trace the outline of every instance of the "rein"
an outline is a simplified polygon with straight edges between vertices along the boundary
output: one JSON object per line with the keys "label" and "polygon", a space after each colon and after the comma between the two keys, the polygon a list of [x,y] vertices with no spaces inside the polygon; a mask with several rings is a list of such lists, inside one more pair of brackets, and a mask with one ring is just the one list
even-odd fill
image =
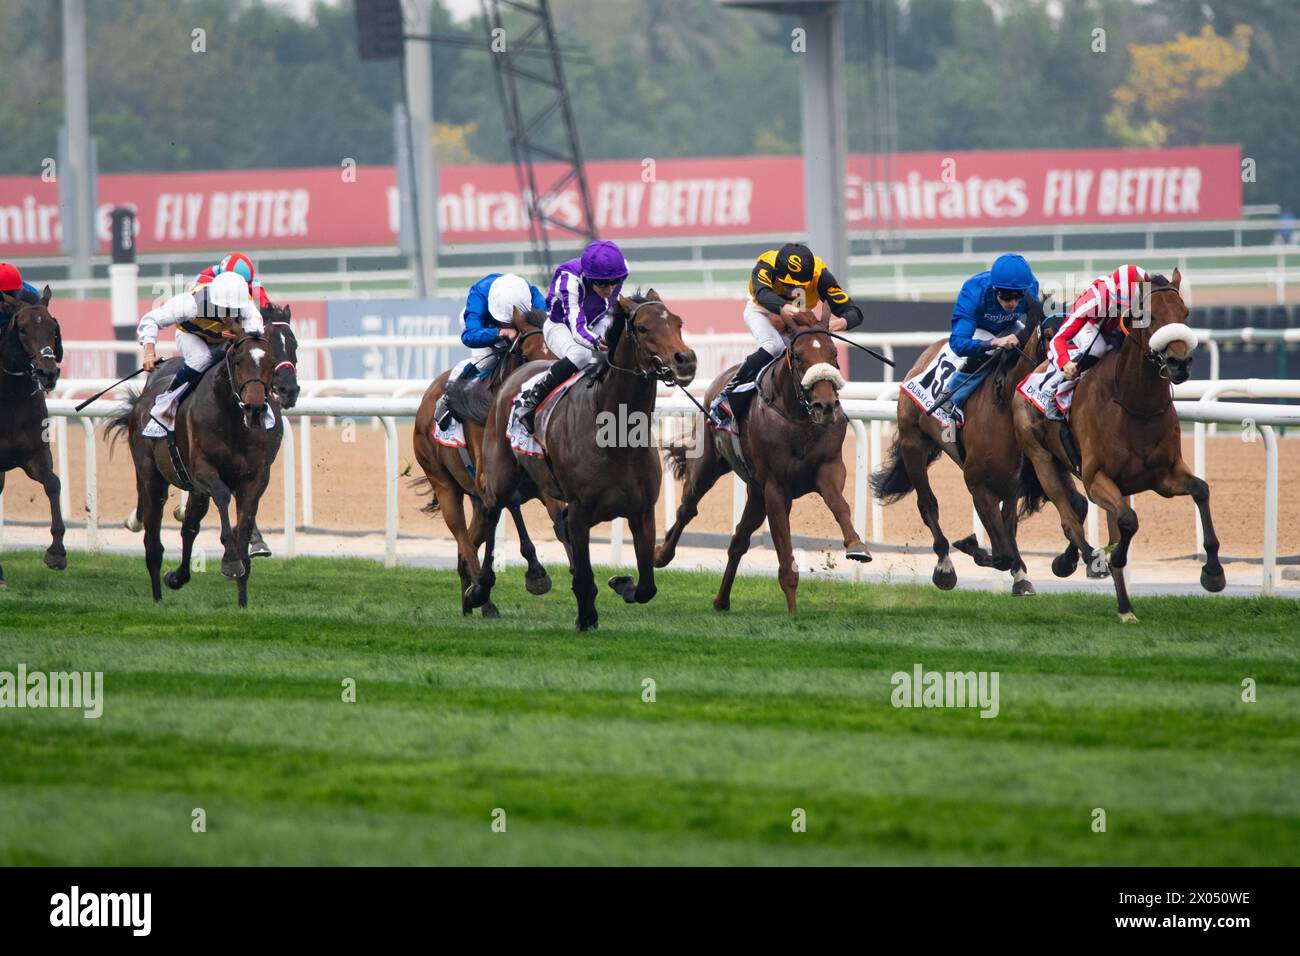
{"label": "rein", "polygon": [[[275,366],[273,370],[273,375],[283,368],[287,368],[296,373],[296,364],[292,361],[285,359]],[[268,323],[273,326],[279,325],[291,328],[291,323],[287,321],[278,320]]]}
{"label": "rein", "polygon": [[[40,391],[40,384],[37,378],[37,371],[34,364],[34,358],[56,358],[54,350],[49,346],[45,346],[34,357],[23,349],[23,353],[27,364],[25,368],[15,371],[4,366],[2,357],[0,357],[0,370],[6,374],[16,378],[31,377],[35,385],[32,394]],[[19,316],[27,311],[35,309],[40,306],[28,304],[22,307],[11,315],[9,324],[5,334],[6,340],[11,335],[17,340],[17,321]]]}
{"label": "rein", "polygon": [[[822,328],[806,328],[800,330],[793,335],[786,349],[786,366],[790,375],[791,389],[797,404],[811,421],[812,405],[807,389],[803,388],[793,366],[794,343],[802,336],[808,334],[823,334],[838,337]],[[760,397],[766,405],[786,420],[796,424],[800,421],[790,416],[779,407],[773,398],[769,398],[764,392],[761,381],[756,387]]]}
{"label": "rein", "polygon": [[657,356],[645,351],[636,332],[634,320],[638,310],[648,306],[662,306],[667,312],[667,306],[659,300],[647,300],[637,304],[624,320],[624,332],[630,336],[635,348],[634,355],[652,360],[654,364],[653,370],[647,370],[639,365],[632,367],[620,366],[614,362],[612,352],[606,359],[608,366],[612,369],[646,379],[655,379],[671,386],[676,384],[676,377],[668,366]]}
{"label": "rein", "polygon": [[245,342],[252,341],[256,342],[264,340],[250,335],[246,335],[229,346],[224,355],[223,361],[234,395],[235,402],[241,411],[245,412],[249,411],[249,405],[242,400],[242,391],[254,382],[262,384],[269,396],[271,388],[258,377],[246,379],[242,383],[237,380],[233,363],[233,357],[236,352]]}
{"label": "rein", "polygon": [[[1173,403],[1172,391],[1168,389],[1164,405],[1155,411],[1142,412],[1129,408],[1122,398],[1121,385],[1119,377],[1119,364],[1118,357],[1114,364],[1112,401],[1120,406],[1123,411],[1132,417],[1145,420],[1155,418],[1166,413]],[[1142,351],[1143,359],[1155,367],[1159,376],[1169,382],[1170,378],[1167,361],[1163,355],[1158,355],[1133,336],[1122,316],[1118,324],[1125,337],[1125,344],[1132,340]],[[1178,292],[1172,286],[1151,290],[1150,296],[1165,292]]]}

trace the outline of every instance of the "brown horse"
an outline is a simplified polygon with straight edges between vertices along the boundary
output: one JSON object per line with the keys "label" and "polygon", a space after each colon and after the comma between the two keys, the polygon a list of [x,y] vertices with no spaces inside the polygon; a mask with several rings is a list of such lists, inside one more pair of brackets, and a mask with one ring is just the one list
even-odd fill
{"label": "brown horse", "polygon": [[[58,322],[48,310],[52,290],[47,285],[43,290],[40,303],[30,305],[5,293],[0,293],[0,311],[9,317],[0,340],[0,493],[4,488],[6,471],[21,467],[28,477],[42,485],[50,505],[52,542],[44,556],[44,562],[49,569],[64,570],[68,564],[63,542],[65,529],[60,506],[61,483],[54,470],[47,434],[49,419],[45,395],[57,385],[63,353]],[[0,568],[0,589],[6,586],[2,568]]]}
{"label": "brown horse", "polygon": [[[823,498],[841,530],[848,559],[867,562],[871,557],[852,524],[850,509],[842,494],[846,476],[842,447],[848,424],[837,396],[845,381],[839,372],[835,343],[827,333],[827,323],[807,310],[784,322],[790,343],[784,356],[756,381],[757,396],[738,428],[742,458],[738,460],[730,433],[714,431],[704,440],[701,454],[688,463],[684,447],[673,446],[667,455],[677,477],[686,481],[675,521],[655,555],[655,567],[664,567],[673,559],[683,529],[698,513],[698,502],[724,474],[734,470],[746,480],[746,505],[728,548],[728,562],[713,607],[721,612],[730,609],[730,593],[739,564],[750,545],[751,538],[766,516],[779,561],[778,577],[790,614],[795,612],[799,573],[794,564],[789,516],[794,499],[815,492]],[[735,367],[726,370],[710,384],[704,404],[707,408],[736,371]]]}
{"label": "brown horse", "polygon": [[[696,355],[682,340],[682,321],[651,289],[645,296],[619,297],[607,336],[609,364],[597,374],[575,384],[554,409],[540,437],[547,453],[543,456],[515,455],[506,433],[511,406],[522,384],[544,369],[541,363],[528,364],[510,376],[495,398],[488,416],[478,481],[486,518],[486,553],[479,575],[467,592],[472,607],[487,603],[495,578],[492,568],[493,532],[502,508],[519,489],[531,486],[544,495],[567,502],[562,527],[570,555],[579,631],[597,627],[596,588],[588,550],[591,526],[623,516],[629,520],[638,566],[638,579],[623,575],[611,577],[608,585],[628,603],[647,603],[656,593],[654,581],[655,508],[660,489],[661,467],[649,437],[658,381],[685,386],[695,377]],[[616,439],[607,438],[612,422],[620,425]]]}
{"label": "brown horse", "polygon": [[[483,424],[470,415],[462,422],[470,463],[466,464],[459,449],[436,443],[431,436],[435,427],[435,408],[448,380],[450,369],[434,380],[424,394],[416,416],[413,439],[415,456],[426,476],[414,484],[430,486],[433,497],[425,511],[431,514],[440,510],[448,529],[456,539],[458,554],[457,568],[461,579],[462,610],[466,615],[473,612],[464,594],[479,574],[478,549],[483,543],[484,523],[481,505],[476,496],[476,473],[482,462]],[[500,356],[486,384],[485,394],[490,398],[510,374],[527,362],[554,359],[542,340],[541,327],[547,316],[543,310],[522,311],[514,309],[512,323],[516,336],[505,355]],[[552,586],[549,575],[537,559],[536,549],[528,534],[521,509],[522,501],[517,495],[507,503],[519,535],[520,551],[527,563],[525,582],[529,593],[546,594]],[[470,495],[474,516],[467,528],[464,506],[465,495]],[[499,617],[496,607],[490,602],[482,606],[483,617]],[[558,519],[561,508],[558,502],[545,501],[554,521]]]}
{"label": "brown horse", "polygon": [[[247,606],[250,534],[255,525],[258,506],[284,433],[279,406],[272,398],[272,384],[277,360],[268,340],[260,335],[244,334],[227,346],[222,356],[193,388],[176,414],[176,447],[191,488],[182,524],[182,560],[177,569],[165,575],[168,588],[179,589],[189,581],[193,542],[211,502],[216,502],[221,521],[222,574],[237,581],[239,607]],[[144,526],[146,561],[155,602],[162,598],[160,571],[163,553],[160,530],[169,484],[185,489],[187,482],[174,466],[166,440],[145,438],[142,434],[156,395],[169,385],[181,359],[171,359],[153,372],[142,394],[130,396],[127,410],[110,423],[109,431],[127,435],[135,467],[137,488],[137,511]],[[229,508],[233,496],[237,508],[238,524],[232,524]],[[269,407],[276,420],[269,430],[263,421]]]}
{"label": "brown horse", "polygon": [[[1011,397],[1020,381],[1045,357],[1050,330],[1043,331],[1035,309],[1018,337],[1020,345],[987,359],[995,365],[966,401],[960,448],[956,431],[926,413],[909,394],[899,393],[897,427],[886,464],[871,477],[874,493],[885,504],[893,504],[915,489],[919,514],[932,534],[937,562],[931,577],[934,584],[945,591],[956,586],[957,576],[949,555],[949,543],[940,526],[938,502],[928,478],[928,468],[943,453],[957,463],[989,539],[990,552],[980,547],[975,533],[952,543],[954,548],[971,556],[978,566],[1011,572],[1014,596],[1035,594],[1016,540],[1019,519],[1029,513],[1029,504],[1020,508],[1020,469],[1029,468],[1019,447],[1012,422]],[[904,378],[904,382],[921,373],[946,343],[944,339],[927,348]],[[1086,515],[1086,501],[1071,488],[1073,504]]]}
{"label": "brown horse", "polygon": [[1200,581],[1206,591],[1222,591],[1226,580],[1218,558],[1219,544],[1210,514],[1208,484],[1194,475],[1182,458],[1180,428],[1170,386],[1188,379],[1197,339],[1184,324],[1189,312],[1179,290],[1182,275],[1176,269],[1171,279],[1152,275],[1146,305],[1151,319],[1143,326],[1126,315],[1119,323],[1124,336],[1121,346],[1105,355],[1077,384],[1070,413],[1070,426],[1082,462],[1081,477],[1088,497],[1107,512],[1109,543],[1105,551],[1094,551],[1086,540],[1082,520],[1069,500],[1070,472],[1059,423],[1048,419],[1019,392],[1013,397],[1013,416],[1017,440],[1033,467],[1032,482],[1024,491],[1039,500],[1046,496],[1057,507],[1069,546],[1053,563],[1053,573],[1066,577],[1075,570],[1081,552],[1097,576],[1109,570],[1115,587],[1120,620],[1135,621],[1123,576],[1130,544],[1138,528],[1138,517],[1126,500],[1129,495],[1152,490],[1164,497],[1191,495],[1202,517],[1206,558]]}

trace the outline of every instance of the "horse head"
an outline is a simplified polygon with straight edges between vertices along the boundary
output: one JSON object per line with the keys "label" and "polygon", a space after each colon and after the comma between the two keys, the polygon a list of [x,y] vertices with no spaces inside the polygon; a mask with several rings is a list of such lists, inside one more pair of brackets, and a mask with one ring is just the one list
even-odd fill
{"label": "horse head", "polygon": [[838,356],[834,341],[829,334],[828,319],[819,319],[812,311],[800,311],[793,319],[785,319],[785,331],[790,340],[786,353],[787,361],[796,397],[814,423],[823,427],[833,423],[840,412],[839,390],[844,387],[845,381],[838,367]]}
{"label": "horse head", "polygon": [[1156,366],[1162,376],[1177,384],[1184,382],[1189,378],[1193,359],[1193,353],[1198,344],[1198,336],[1185,323],[1190,312],[1180,293],[1181,273],[1176,267],[1171,279],[1167,279],[1162,275],[1152,275],[1142,311],[1146,323],[1141,327],[1134,321],[1132,329],[1121,320],[1121,328],[1125,335],[1135,340],[1144,350],[1145,357]]}
{"label": "horse head", "polygon": [[619,354],[621,362],[629,362],[643,375],[659,379],[667,384],[688,385],[696,375],[697,361],[695,352],[686,345],[682,336],[682,318],[670,310],[654,290],[650,288],[645,295],[620,296],[613,311],[614,324],[611,328],[610,356]]}
{"label": "horse head", "polygon": [[297,401],[300,391],[296,368],[298,341],[291,325],[291,310],[288,304],[282,307],[269,305],[263,311],[263,317],[276,363],[272,378],[272,396],[279,401],[283,409],[293,408]]}
{"label": "horse head", "polygon": [[250,428],[261,427],[267,403],[273,389],[272,382],[276,365],[274,351],[269,340],[260,334],[250,333],[240,338],[228,347],[224,360],[235,400],[243,414],[245,425]]}
{"label": "horse head", "polygon": [[524,362],[540,360],[553,360],[557,357],[547,349],[542,333],[542,329],[547,318],[546,310],[538,309],[521,310],[517,308],[513,310],[512,325],[517,334],[511,349],[518,349]]}
{"label": "horse head", "polygon": [[[60,374],[59,366],[63,359],[63,349],[58,322],[47,308],[52,295],[49,285],[44,288],[40,304],[30,305],[6,293],[0,293],[0,310],[11,316],[4,340],[15,342],[17,347],[7,346],[0,356],[5,372],[12,376],[30,375],[39,389],[48,392],[55,388]],[[9,367],[15,360],[19,363],[17,367]]]}

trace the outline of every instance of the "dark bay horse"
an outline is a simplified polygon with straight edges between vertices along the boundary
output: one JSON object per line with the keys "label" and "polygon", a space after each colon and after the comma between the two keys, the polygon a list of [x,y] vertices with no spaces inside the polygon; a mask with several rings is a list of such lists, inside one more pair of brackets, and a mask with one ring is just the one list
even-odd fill
{"label": "dark bay horse", "polygon": [[[686,479],[675,521],[655,555],[655,567],[664,567],[671,561],[684,528],[698,514],[698,502],[724,474],[734,470],[746,480],[746,505],[728,548],[728,562],[713,607],[721,612],[730,609],[730,593],[739,564],[750,545],[751,538],[766,516],[779,560],[778,578],[790,613],[795,613],[799,573],[794,563],[789,517],[793,500],[816,491],[823,499],[842,531],[847,558],[870,562],[870,555],[852,524],[851,511],[843,496],[846,471],[841,450],[848,425],[837,395],[845,382],[838,370],[837,350],[824,320],[805,310],[786,322],[787,350],[758,380],[757,393],[739,427],[739,439],[743,460],[737,461],[731,435],[713,430],[703,441],[702,455],[688,461],[684,447],[673,447],[668,457],[677,477]],[[704,404],[706,409],[735,372],[735,367],[726,370],[710,384]]]}
{"label": "dark bay horse", "polygon": [[[965,417],[959,449],[956,432],[928,414],[906,393],[899,393],[896,430],[886,464],[872,475],[873,491],[884,504],[893,504],[915,489],[919,514],[931,533],[937,562],[931,577],[934,584],[944,591],[955,587],[958,579],[949,554],[949,543],[940,526],[938,502],[928,478],[928,469],[942,453],[957,463],[989,539],[991,553],[980,547],[975,533],[952,543],[952,547],[971,556],[979,567],[992,567],[1012,574],[1014,596],[1035,594],[1016,542],[1018,520],[1028,514],[1034,503],[1020,503],[1020,469],[1029,468],[1019,447],[1012,422],[1011,397],[1020,381],[1045,357],[1051,329],[1044,331],[1035,311],[1030,313],[1016,350],[1008,349],[989,359],[995,366],[967,399],[963,410]],[[946,344],[945,338],[926,349],[903,380],[919,375]],[[1070,487],[1073,503],[1086,515],[1086,501]]]}
{"label": "dark bay horse", "polygon": [[1123,576],[1130,544],[1139,524],[1126,496],[1152,490],[1166,498],[1190,494],[1202,517],[1206,558],[1200,578],[1203,589],[1214,593],[1225,588],[1225,576],[1218,557],[1219,545],[1210,513],[1208,483],[1195,476],[1182,457],[1180,428],[1170,386],[1188,379],[1197,337],[1184,325],[1189,312],[1180,292],[1181,274],[1176,268],[1171,279],[1158,275],[1151,276],[1146,309],[1151,318],[1144,326],[1128,315],[1120,320],[1123,344],[1105,355],[1076,385],[1069,421],[1082,462],[1081,476],[1088,497],[1107,512],[1109,543],[1105,551],[1096,551],[1087,543],[1081,518],[1069,500],[1070,466],[1061,438],[1061,424],[1048,419],[1019,392],[1013,397],[1013,416],[1017,440],[1035,470],[1026,492],[1040,499],[1046,495],[1057,508],[1069,546],[1053,565],[1054,572],[1065,577],[1076,569],[1080,554],[1087,556],[1090,568],[1111,572],[1121,621],[1136,621]]}
{"label": "dark bay horse", "polygon": [[[413,484],[430,486],[433,497],[425,511],[431,514],[440,510],[447,526],[457,543],[463,614],[473,613],[465,593],[479,573],[478,549],[483,543],[484,524],[482,507],[476,495],[476,474],[482,463],[483,424],[466,415],[470,420],[462,421],[470,467],[466,466],[459,449],[434,442],[435,410],[450,375],[449,369],[434,380],[424,394],[416,415],[413,440],[415,456],[426,476]],[[517,335],[508,350],[501,356],[486,383],[485,396],[495,395],[510,374],[528,362],[554,359],[542,340],[541,327],[547,316],[543,310],[522,311],[515,308],[511,322]],[[507,504],[519,535],[520,551],[527,564],[525,582],[529,593],[546,594],[552,588],[549,575],[537,559],[536,549],[528,534],[521,509],[522,500],[515,496]],[[472,522],[467,527],[464,504],[465,495],[470,495],[473,512]],[[544,501],[554,520],[558,520],[562,506],[558,502]],[[498,617],[497,608],[490,601],[482,606],[483,617]]]}
{"label": "dark bay horse", "polygon": [[[210,503],[215,502],[221,519],[222,574],[237,581],[239,607],[247,606],[250,534],[255,525],[258,506],[284,433],[279,406],[272,397],[272,383],[277,360],[267,337],[240,334],[185,398],[177,414],[175,436],[179,456],[192,484],[182,524],[182,560],[177,569],[165,575],[168,588],[179,589],[189,581],[193,543]],[[153,372],[143,392],[128,399],[128,410],[110,423],[108,431],[127,435],[135,468],[137,488],[137,510],[144,527],[146,560],[155,602],[162,598],[160,573],[163,553],[160,530],[169,484],[185,489],[186,483],[173,464],[166,439],[149,439],[141,435],[156,395],[168,386],[180,360],[171,359]],[[276,421],[268,430],[263,419],[269,408]],[[232,523],[230,513],[232,497],[237,507],[238,524]]]}
{"label": "dark bay horse", "polygon": [[[0,342],[0,493],[4,488],[6,471],[21,467],[28,477],[42,486],[50,505],[52,542],[42,559],[48,568],[62,571],[68,564],[63,542],[65,529],[60,506],[61,483],[54,469],[48,438],[49,417],[45,397],[57,384],[63,353],[58,322],[48,309],[52,291],[48,285],[43,289],[40,304],[30,305],[5,293],[0,293],[0,311],[8,317]],[[0,567],[0,588],[7,586]]]}
{"label": "dark bay horse", "polygon": [[[489,412],[483,446],[483,467],[479,472],[479,494],[485,510],[486,549],[479,575],[467,593],[473,607],[487,603],[495,580],[492,564],[493,533],[502,508],[528,482],[543,495],[566,502],[563,525],[571,560],[574,593],[579,607],[575,626],[583,631],[597,627],[596,588],[589,552],[590,527],[620,517],[627,517],[633,538],[639,577],[617,575],[607,583],[628,603],[646,603],[654,597],[655,508],[660,491],[661,471],[657,453],[649,438],[658,381],[686,386],[695,377],[696,355],[682,340],[682,320],[650,289],[645,296],[620,297],[612,310],[607,367],[596,377],[577,382],[559,402],[544,425],[545,456],[515,455],[505,431],[513,400],[523,383],[545,369],[542,363],[530,363],[511,375],[497,395]],[[625,424],[614,441],[605,440],[610,422]]]}

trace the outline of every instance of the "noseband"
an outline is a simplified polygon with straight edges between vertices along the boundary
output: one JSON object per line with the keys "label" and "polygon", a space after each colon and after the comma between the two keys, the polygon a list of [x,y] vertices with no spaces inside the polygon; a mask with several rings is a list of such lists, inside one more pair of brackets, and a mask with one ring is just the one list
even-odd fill
{"label": "noseband", "polygon": [[[607,360],[609,366],[616,370],[648,379],[652,378],[671,386],[676,384],[676,376],[670,367],[666,365],[660,357],[645,350],[638,336],[634,322],[637,312],[648,306],[662,306],[667,314],[667,307],[663,302],[656,300],[649,300],[637,304],[625,318],[624,334],[628,334],[634,344],[637,366],[629,368],[617,365],[613,360],[612,351]],[[647,360],[652,363],[652,369],[646,369],[642,364]]]}
{"label": "noseband", "polygon": [[[56,353],[51,346],[45,346],[34,356],[24,350],[28,367],[15,371],[5,367],[0,358],[0,370],[10,376],[19,378],[28,377],[32,379],[35,386],[31,394],[36,394],[41,388],[37,370],[34,363],[36,359],[46,358],[51,359],[57,359]],[[12,314],[6,336],[11,333],[16,339],[18,335],[17,324],[18,317],[25,312],[40,307],[36,305],[25,305]]]}
{"label": "noseband", "polygon": [[[786,364],[790,377],[792,390],[797,404],[808,418],[812,418],[813,405],[809,390],[803,387],[801,377],[796,374],[793,364],[794,346],[796,342],[801,336],[809,334],[831,334],[826,330],[819,327],[801,329],[792,336],[786,350]],[[758,392],[764,403],[789,421],[796,421],[783,412],[773,401],[768,399],[759,386]]]}

